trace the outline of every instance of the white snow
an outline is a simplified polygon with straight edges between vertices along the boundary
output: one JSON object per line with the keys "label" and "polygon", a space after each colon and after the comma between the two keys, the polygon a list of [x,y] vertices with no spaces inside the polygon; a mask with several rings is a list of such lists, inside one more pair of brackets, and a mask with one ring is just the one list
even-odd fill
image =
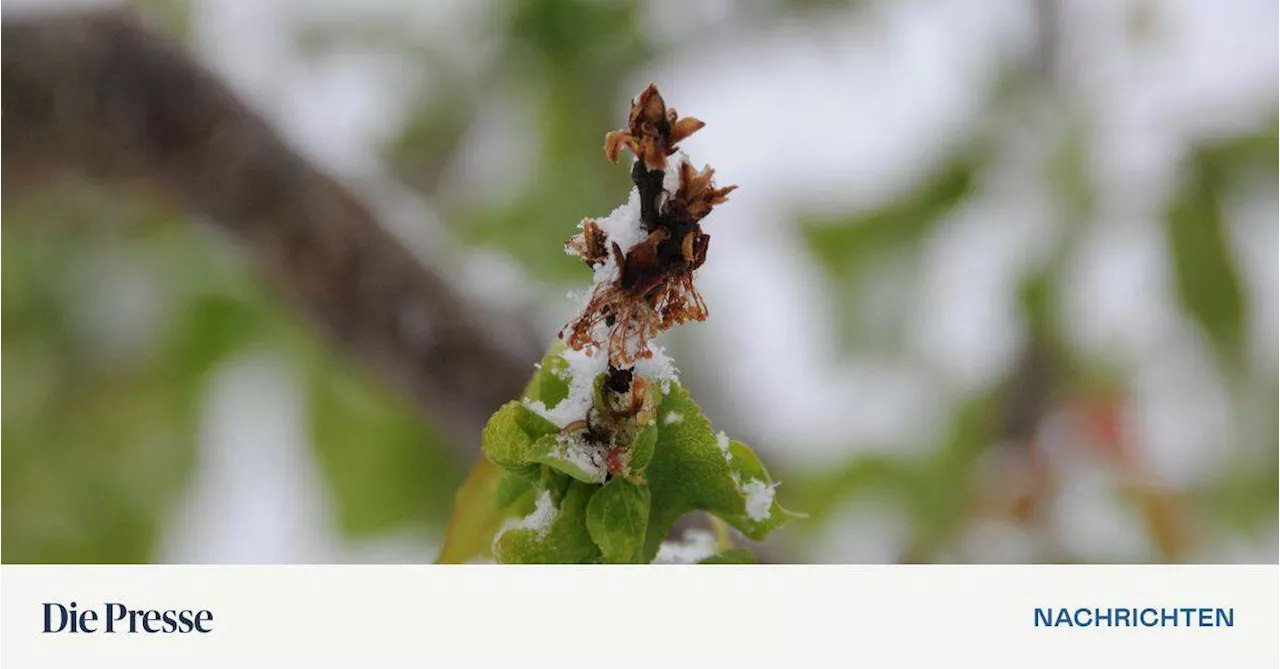
{"label": "white snow", "polygon": [[731,464],[730,444],[730,440],[725,432],[721,431],[716,436],[718,446],[722,452],[726,462]]}
{"label": "white snow", "polygon": [[659,207],[663,206],[667,199],[675,195],[679,188],[680,180],[680,171],[683,164],[690,162],[686,154],[682,151],[678,151],[667,158],[667,168],[664,173],[663,184],[663,193],[659,200]]}
{"label": "white snow", "polygon": [[[641,210],[638,190],[633,187],[626,203],[618,207],[607,217],[596,219],[597,224],[606,236],[606,246],[609,250],[615,242],[622,249],[624,256],[633,247],[643,241],[647,236],[641,221]],[[593,282],[598,285],[609,284],[618,279],[620,270],[611,251],[606,254],[605,261],[594,267]]]}
{"label": "white snow", "polygon": [[594,379],[607,369],[607,357],[599,348],[593,353],[568,349],[560,355],[569,365],[564,377],[569,383],[569,395],[553,407],[548,408],[543,401],[525,401],[524,405],[561,428],[563,428],[576,421],[583,420],[592,407],[594,391]]}
{"label": "white snow", "polygon": [[647,235],[642,226],[640,214],[641,210],[638,189],[632,187],[627,202],[617,208],[607,217],[597,220],[598,225],[606,234],[610,242],[618,244],[625,252],[645,239]]}
{"label": "white snow", "polygon": [[758,479],[754,479],[738,486],[746,497],[746,509],[748,517],[755,521],[762,522],[770,518],[776,487]]}
{"label": "white snow", "polygon": [[690,529],[685,532],[680,541],[666,541],[661,544],[654,562],[656,564],[691,564],[696,563],[715,554],[716,538],[710,531],[698,529]]}
{"label": "white snow", "polygon": [[[561,428],[585,418],[592,407],[594,396],[594,379],[607,370],[608,360],[603,348],[598,348],[591,352],[568,349],[559,355],[568,363],[567,369],[553,372],[569,382],[569,395],[553,407],[547,407],[543,401],[525,401],[524,405]],[[639,360],[634,369],[640,376],[660,385],[663,393],[669,392],[671,383],[678,382],[678,371],[671,360],[656,342],[650,342],[650,350],[653,354],[651,358]]]}
{"label": "white snow", "polygon": [[520,520],[508,519],[495,535],[493,540],[495,545],[506,532],[515,529],[528,529],[537,532],[539,536],[545,536],[552,524],[558,516],[558,510],[554,504],[549,491],[544,491],[535,501],[535,510]]}
{"label": "white snow", "polygon": [[667,196],[672,196],[677,192],[679,185],[679,175],[682,164],[689,162],[687,155],[683,151],[679,151],[667,158],[667,168],[664,174],[663,185],[663,189]]}
{"label": "white snow", "polygon": [[532,529],[544,535],[558,515],[558,510],[554,505],[549,491],[544,491],[535,502],[535,510],[519,522],[516,527],[522,529]]}
{"label": "white snow", "polygon": [[559,448],[556,454],[557,458],[572,464],[593,478],[603,482],[607,471],[605,463],[607,449],[603,446],[591,444],[582,438],[581,432],[568,435],[561,435],[557,440]]}
{"label": "white snow", "polygon": [[634,366],[635,372],[644,378],[648,379],[652,382],[660,384],[663,394],[669,393],[672,382],[678,382],[678,371],[671,358],[666,355],[664,349],[655,341],[649,341],[649,348],[652,357],[639,359]]}
{"label": "white snow", "polygon": [[[774,497],[776,484],[771,484],[758,479],[753,479],[743,483],[739,474],[731,468],[730,475],[741,494],[745,497],[745,504],[748,517],[757,522],[761,522],[769,518]],[[717,445],[721,451],[727,464],[732,465],[732,456],[730,450],[730,440],[726,433],[722,431],[716,435]]]}
{"label": "white snow", "polygon": [[[619,246],[625,256],[632,248],[646,239],[648,235],[641,220],[641,209],[638,188],[632,187],[627,202],[617,208],[606,217],[595,219],[596,223],[605,235],[608,250],[615,243]],[[663,187],[664,193],[658,204],[662,205],[666,198],[675,194],[679,186],[679,169],[682,164],[688,162],[687,157],[682,151],[678,151],[668,159],[668,169],[664,172]],[[618,278],[620,271],[611,250],[603,262],[593,267],[594,273],[593,280],[596,285],[610,284]],[[567,247],[565,251],[571,255],[577,255],[575,251]],[[578,228],[584,227],[584,223],[580,222]]]}

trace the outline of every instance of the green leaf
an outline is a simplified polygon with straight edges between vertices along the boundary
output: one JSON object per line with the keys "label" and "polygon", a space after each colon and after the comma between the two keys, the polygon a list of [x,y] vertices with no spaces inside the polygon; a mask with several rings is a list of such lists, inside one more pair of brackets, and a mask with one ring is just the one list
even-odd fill
{"label": "green leaf", "polygon": [[517,424],[531,439],[536,440],[548,435],[554,435],[560,430],[554,423],[525,406],[521,403],[515,417]]}
{"label": "green leaf", "polygon": [[[528,476],[522,473],[504,469],[499,471],[501,472],[495,493],[495,504],[498,509],[504,509],[511,506],[535,489]],[[540,476],[540,468],[534,467],[534,471]]]}
{"label": "green leaf", "polygon": [[833,273],[843,273],[870,257],[885,250],[916,242],[930,232],[938,219],[969,196],[974,190],[977,173],[986,161],[983,151],[964,151],[954,156],[914,190],[903,194],[877,209],[839,217],[804,217],[801,222],[801,231],[811,252],[823,267]]}
{"label": "green leaf", "polygon": [[538,396],[529,398],[542,401],[546,407],[550,408],[555,406],[568,397],[569,390],[568,381],[568,363],[561,355],[566,348],[563,344],[556,340],[556,344],[542,359],[536,379]]}
{"label": "green leaf", "polygon": [[600,549],[605,562],[616,563],[635,563],[645,540],[650,508],[650,492],[647,486],[633,484],[622,478],[613,478],[593,495],[587,508],[586,522],[590,536]]}
{"label": "green leaf", "polygon": [[[748,497],[742,486],[771,488],[772,483],[760,462],[745,445],[729,446],[730,457],[720,448],[717,438],[699,409],[682,387],[674,384],[659,408],[659,433],[653,457],[646,472],[652,499],[649,525],[642,560],[651,562],[672,524],[686,513],[700,509],[706,510],[720,517],[751,538],[761,539],[796,515],[785,510],[774,500],[768,500],[767,515],[759,514],[753,519],[748,512]],[[679,415],[679,419],[671,419],[673,413]]]}
{"label": "green leaf", "polygon": [[[493,553],[500,562],[651,562],[668,530],[684,514],[697,510],[708,510],[753,539],[760,539],[795,516],[774,501],[774,485],[762,463],[745,444],[717,439],[697,406],[676,383],[666,396],[655,389],[644,410],[615,433],[614,439],[631,441],[625,453],[628,475],[608,479],[602,453],[588,451],[604,447],[576,443],[577,434],[562,434],[555,425],[516,401],[499,408],[485,427],[482,446],[486,456],[508,474],[495,479],[492,494],[499,509],[512,502],[537,502],[531,513],[504,531],[496,531]],[[565,391],[554,360],[563,361],[558,352],[549,353],[528,389],[544,401]],[[595,499],[587,510],[587,498]]]}
{"label": "green leaf", "polygon": [[607,471],[602,467],[595,466],[583,456],[579,458],[570,457],[567,443],[556,435],[548,434],[538,439],[530,450],[530,457],[531,461],[546,465],[575,479],[587,483],[600,484],[604,482]]}
{"label": "green leaf", "polygon": [[749,537],[758,540],[768,535],[772,530],[791,519],[806,516],[785,510],[776,502],[774,490],[775,486],[763,464],[752,450],[741,441],[731,440],[729,448],[732,474],[743,497],[744,513],[737,517],[721,516]]}
{"label": "green leaf", "polygon": [[[577,564],[600,562],[600,552],[587,530],[585,519],[587,506],[597,486],[573,481],[557,507],[548,492],[538,503],[541,507],[521,522],[534,526],[516,526],[499,533],[493,544],[493,553],[500,563]],[[549,513],[550,517],[535,523],[541,514]]]}
{"label": "green leaf", "polygon": [[546,484],[546,468],[536,463],[531,463],[516,467],[506,467],[505,470],[521,478],[534,487],[540,489],[550,489]]}
{"label": "green leaf", "polygon": [[533,413],[517,401],[511,401],[501,407],[487,422],[482,435],[482,450],[494,463],[504,467],[515,468],[525,466],[531,462],[531,454],[534,438],[526,431],[525,426],[533,423],[529,416]]}
{"label": "green leaf", "polygon": [[1185,311],[1203,328],[1221,354],[1228,358],[1235,358],[1240,352],[1245,307],[1240,280],[1227,243],[1222,203],[1226,186],[1226,170],[1209,150],[1196,151],[1182,185],[1166,212],[1166,226],[1178,296]]}
{"label": "green leaf", "polygon": [[309,375],[311,435],[316,454],[331,490],[339,524],[344,532],[357,536],[390,531],[410,526],[439,528],[444,521],[453,498],[467,471],[443,445],[443,439],[403,398],[373,385],[370,381],[317,355]]}
{"label": "green leaf", "polygon": [[845,347],[892,346],[901,340],[901,331],[909,326],[900,313],[884,307],[884,302],[909,298],[911,275],[917,272],[923,246],[950,212],[970,197],[976,188],[979,175],[987,163],[989,150],[984,140],[980,139],[949,156],[944,163],[913,187],[872,208],[844,213],[799,216],[799,232],[816,264],[834,281],[837,298],[830,305],[830,322]]}
{"label": "green leaf", "polygon": [[816,522],[806,524],[812,531],[820,531],[845,500],[864,495],[872,495],[891,499],[893,503],[907,506],[921,466],[918,462],[898,456],[888,456],[861,454],[852,457],[845,462],[807,472],[794,472],[789,474],[788,484],[795,487],[793,500]]}
{"label": "green leaf", "polygon": [[436,562],[443,564],[460,564],[489,557],[494,535],[504,520],[513,513],[522,515],[532,509],[532,487],[527,487],[521,503],[498,504],[500,485],[508,478],[507,473],[486,459],[480,459],[456,494],[452,516],[447,527],[444,543]]}
{"label": "green leaf", "polygon": [[639,475],[643,473],[650,463],[655,450],[658,436],[658,429],[656,425],[651,423],[640,431],[628,449],[627,470],[633,475]]}

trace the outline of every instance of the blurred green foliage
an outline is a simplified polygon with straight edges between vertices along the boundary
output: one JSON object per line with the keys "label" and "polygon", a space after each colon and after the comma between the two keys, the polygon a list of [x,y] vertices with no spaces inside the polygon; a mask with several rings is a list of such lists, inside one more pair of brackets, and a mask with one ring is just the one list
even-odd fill
{"label": "blurred green foliage", "polygon": [[[40,195],[10,200],[3,249],[3,381],[7,391],[3,405],[3,562],[145,562],[156,558],[157,534],[178,504],[191,474],[198,424],[209,373],[239,353],[263,349],[285,352],[304,372],[315,450],[332,490],[341,530],[354,538],[406,527],[425,536],[439,536],[453,493],[462,480],[463,465],[404,400],[377,387],[308,331],[260,287],[224,246],[204,230],[153,204],[74,183],[65,183]],[[142,338],[135,350],[102,340],[103,305],[88,303],[130,286],[146,290],[138,299],[154,303],[154,312],[132,336]],[[134,271],[141,272],[139,286],[118,285]]]}
{"label": "blurred green foliage", "polygon": [[[438,538],[464,471],[438,434],[398,397],[375,386],[305,329],[249,276],[227,247],[160,205],[66,182],[34,197],[9,198],[3,249],[3,554],[5,562],[139,562],[154,559],[160,529],[191,478],[201,406],[210,372],[239,353],[262,348],[283,352],[300,367],[316,457],[333,494],[339,531],[356,538],[403,530]],[[628,187],[627,169],[601,160],[603,132],[620,125],[629,91],[620,89],[668,44],[642,30],[642,9],[620,0],[535,0],[499,4],[483,18],[494,52],[480,63],[455,61],[392,19],[298,24],[291,46],[315,59],[356,47],[394,51],[420,62],[421,80],[403,82],[412,93],[404,124],[381,149],[396,176],[429,199],[461,241],[506,251],[535,279],[550,286],[584,281],[581,265],[563,253],[559,244],[582,217],[608,214]],[[789,444],[756,444],[793,504],[812,516],[785,531],[770,557],[805,560],[822,535],[837,531],[841,508],[849,501],[876,497],[900,509],[911,525],[903,560],[945,560],[981,497],[1006,483],[983,470],[989,454],[1029,454],[1026,431],[1054,409],[1123,402],[1131,371],[1123,361],[1094,359],[1066,346],[1061,296],[1073,279],[1068,261],[1095,222],[1099,187],[1090,171],[1088,119],[1064,114],[1068,127],[1053,136],[1042,172],[1062,234],[1050,259],[1019,277],[1022,334],[1015,363],[1004,376],[953,401],[935,442],[905,453],[850,442],[850,457],[834,466],[814,467],[787,458]],[[1274,119],[1266,127],[1191,147],[1162,220],[1171,283],[1184,316],[1211,340],[1232,399],[1231,419],[1241,444],[1221,444],[1245,454],[1221,478],[1169,495],[1187,521],[1256,535],[1274,529],[1277,515],[1277,387],[1275,370],[1251,368],[1244,345],[1253,308],[1230,239],[1230,202],[1244,189],[1276,179],[1277,131]],[[878,276],[914,276],[925,250],[955,211],[983,192],[984,177],[1006,148],[1001,135],[1029,131],[1018,124],[1050,89],[1029,63],[1015,63],[990,93],[989,108],[966,139],[889,198],[834,215],[797,211],[792,225],[823,276],[846,354],[889,359],[901,354],[902,336],[868,337],[880,325],[862,318],[860,287]],[[494,100],[508,101],[532,150],[515,191],[461,196],[442,186],[469,134]],[[120,264],[149,278],[155,294],[143,297],[156,311],[139,348],[98,340],[92,303],[98,283],[110,288]],[[768,27],[783,13],[796,18],[836,11],[841,2],[784,1],[732,8],[726,18]],[[189,34],[189,10],[182,0],[140,0],[140,5],[177,34]],[[463,489],[483,498],[496,493],[482,476]],[[1049,550],[1044,559],[1069,559]]]}
{"label": "blurred green foliage", "polygon": [[946,159],[918,185],[874,209],[843,216],[808,216],[801,219],[801,229],[810,252],[827,271],[834,273],[856,271],[871,258],[897,248],[916,246],[932,231],[938,220],[973,193],[977,174],[982,166],[982,157],[977,151],[963,151]]}
{"label": "blurred green foliage", "polygon": [[1207,160],[1203,154],[1197,154],[1192,160],[1187,180],[1170,206],[1167,218],[1168,234],[1179,296],[1185,309],[1207,332],[1219,348],[1232,355],[1239,350],[1244,308],[1239,278],[1230,263],[1221,208],[1221,178],[1211,160]]}

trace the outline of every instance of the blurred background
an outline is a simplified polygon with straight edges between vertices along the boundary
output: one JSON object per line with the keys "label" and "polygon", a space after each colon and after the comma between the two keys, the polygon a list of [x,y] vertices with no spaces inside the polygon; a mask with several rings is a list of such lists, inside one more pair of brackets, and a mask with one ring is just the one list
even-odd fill
{"label": "blurred background", "polygon": [[[590,274],[560,247],[582,217],[605,215],[627,197],[627,165],[610,166],[601,153],[604,132],[622,125],[631,96],[654,80],[670,105],[709,124],[682,148],[740,189],[704,223],[713,240],[700,281],[712,318],[663,335],[684,381],[715,426],[754,445],[781,484],[779,501],[809,514],[758,547],[769,560],[792,562],[1275,562],[1277,558],[1277,246],[1277,4],[1271,0],[851,0],[648,0],[280,0],[148,0],[131,3],[149,25],[178,39],[314,164],[350,184],[375,184],[413,214],[411,233],[457,245],[456,281],[488,306],[533,315],[540,339],[549,343]],[[240,251],[191,215],[138,192],[66,178],[4,199],[3,258],[3,562],[432,562],[455,494],[479,442],[459,444],[326,341],[246,269]],[[55,7],[114,4],[6,1],[4,20]]]}

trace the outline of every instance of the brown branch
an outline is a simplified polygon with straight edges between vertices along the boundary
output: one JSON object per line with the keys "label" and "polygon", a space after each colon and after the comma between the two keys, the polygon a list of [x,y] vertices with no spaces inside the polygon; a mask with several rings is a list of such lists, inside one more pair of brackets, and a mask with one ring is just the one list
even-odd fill
{"label": "brown branch", "polygon": [[[472,458],[484,420],[497,407],[519,393],[541,349],[528,327],[497,327],[478,305],[465,301],[443,276],[421,262],[381,225],[367,205],[285,145],[268,124],[177,45],[145,28],[129,12],[111,10],[5,20],[2,33],[3,175],[6,194],[39,183],[50,173],[69,170],[119,185],[156,191],[218,226],[239,242],[272,287],[295,302],[318,326],[356,357],[370,364],[386,383],[411,393],[418,407],[438,420]],[[514,341],[499,341],[491,332],[516,330]]]}

